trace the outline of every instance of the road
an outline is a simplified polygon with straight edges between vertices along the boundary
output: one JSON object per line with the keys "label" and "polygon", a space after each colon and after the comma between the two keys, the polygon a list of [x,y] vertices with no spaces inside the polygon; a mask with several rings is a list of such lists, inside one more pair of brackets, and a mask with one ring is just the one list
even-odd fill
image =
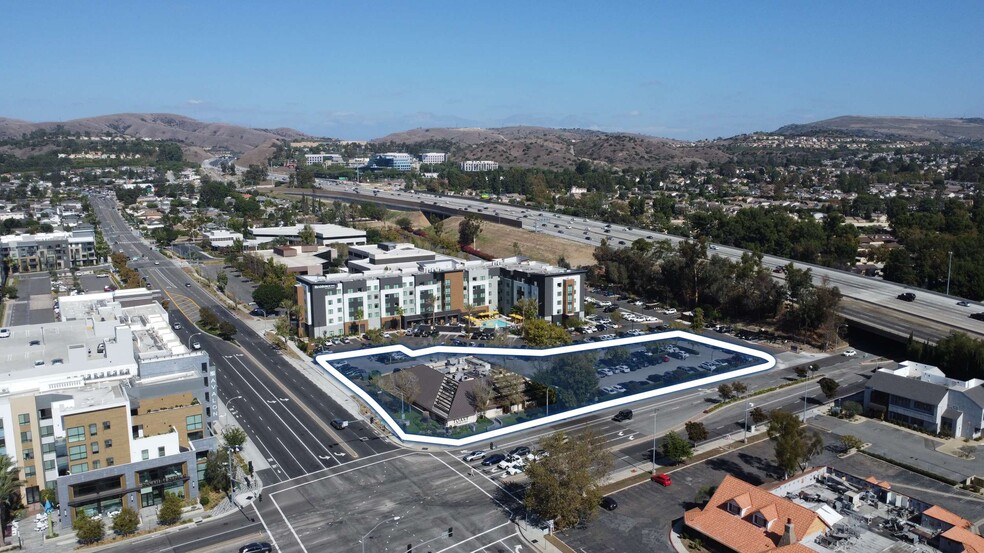
{"label": "road", "polygon": [[[959,330],[977,337],[984,337],[984,322],[971,319],[968,315],[984,310],[984,304],[972,303],[970,307],[957,307],[958,298],[825,267],[796,261],[798,267],[811,269],[815,284],[825,280],[832,286],[837,286],[845,297],[861,304],[844,315],[873,326],[883,326],[884,322],[895,317],[903,317],[913,322],[905,325],[893,325],[885,330],[906,336],[912,331],[919,337],[933,340],[946,335],[952,330]],[[628,247],[635,239],[668,240],[675,244],[685,238],[647,230],[633,228],[506,204],[501,204],[455,196],[440,196],[424,193],[380,189],[373,190],[346,182],[321,179],[317,182],[324,195],[351,200],[371,201],[438,211],[478,214],[490,220],[519,221],[523,228],[583,243],[596,245],[606,238],[612,247]],[[714,244],[710,253],[736,260],[747,250]],[[766,255],[762,264],[769,269],[791,263],[789,259]],[[918,296],[913,303],[895,299],[904,291],[913,291]]]}
{"label": "road", "polygon": [[[195,283],[185,271],[138,239],[116,210],[115,200],[94,196],[92,203],[108,240],[116,250],[141,259],[130,264],[148,278],[154,289],[160,290],[171,302],[172,323],[181,321],[183,328],[176,333],[187,343],[194,335],[208,352],[217,369],[219,398],[227,405],[270,465],[259,472],[262,479],[269,484],[332,467],[353,459],[395,449],[393,445],[383,440],[365,423],[354,420],[345,431],[337,431],[327,424],[333,418],[349,418],[348,413],[286,360],[267,341]],[[193,325],[199,306],[207,306],[236,327],[235,344],[198,332]]]}

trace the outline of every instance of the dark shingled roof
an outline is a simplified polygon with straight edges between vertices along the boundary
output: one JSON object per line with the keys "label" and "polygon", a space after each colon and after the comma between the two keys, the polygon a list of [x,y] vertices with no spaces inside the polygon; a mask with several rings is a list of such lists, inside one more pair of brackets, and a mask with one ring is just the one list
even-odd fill
{"label": "dark shingled roof", "polygon": [[936,405],[947,395],[948,389],[944,386],[898,375],[883,371],[877,371],[865,386],[875,390]]}
{"label": "dark shingled roof", "polygon": [[976,404],[984,409],[984,385],[980,385],[965,391],[965,395]]}

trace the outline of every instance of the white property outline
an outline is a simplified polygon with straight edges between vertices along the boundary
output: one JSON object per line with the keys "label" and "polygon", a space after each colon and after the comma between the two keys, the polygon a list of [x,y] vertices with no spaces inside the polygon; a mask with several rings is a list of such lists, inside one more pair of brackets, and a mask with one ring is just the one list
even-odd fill
{"label": "white property outline", "polygon": [[[693,388],[711,385],[718,382],[751,375],[771,369],[776,365],[776,358],[763,351],[687,332],[677,330],[654,334],[622,338],[599,342],[584,343],[544,349],[436,345],[421,349],[412,349],[400,344],[318,355],[315,360],[327,373],[368,405],[401,442],[454,447],[462,447],[593,413],[604,410]],[[365,357],[378,354],[399,352],[413,358],[444,353],[489,356],[547,357],[673,339],[683,339],[751,356],[763,360],[759,364],[620,398],[613,399],[458,439],[412,434],[406,433],[384,408],[367,392],[342,374],[331,365],[331,361]]]}

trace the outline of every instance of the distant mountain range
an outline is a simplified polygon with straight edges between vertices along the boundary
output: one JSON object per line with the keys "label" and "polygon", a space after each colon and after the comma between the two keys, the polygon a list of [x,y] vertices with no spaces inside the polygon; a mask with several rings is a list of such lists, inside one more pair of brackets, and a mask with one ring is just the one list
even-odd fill
{"label": "distant mountain range", "polygon": [[834,118],[806,124],[795,124],[782,127],[774,132],[785,135],[806,135],[836,132],[872,138],[896,138],[948,143],[955,142],[969,142],[984,141],[984,118],[930,118],[842,116]]}
{"label": "distant mountain range", "polygon": [[[643,168],[709,162],[720,162],[729,159],[728,146],[734,139],[689,142],[629,133],[519,126],[498,128],[419,128],[391,134],[371,141],[396,147],[413,145],[450,151],[455,159],[494,160],[505,166],[540,167],[557,169],[574,167],[579,161],[585,160],[597,165]],[[100,135],[119,133],[133,137],[179,141],[184,145],[187,159],[203,159],[209,155],[202,148],[219,148],[242,154],[241,163],[260,163],[269,156],[275,141],[309,139],[309,135],[291,128],[259,129],[220,123],[205,123],[182,115],[125,113],[58,122],[35,123],[0,117],[0,138],[16,138],[38,129],[53,130],[59,126],[67,131]],[[789,136],[833,134],[886,139],[926,140],[936,142],[984,142],[984,118],[963,119],[845,116],[811,123],[784,126],[773,132]],[[18,155],[27,155],[38,151],[13,151]]]}

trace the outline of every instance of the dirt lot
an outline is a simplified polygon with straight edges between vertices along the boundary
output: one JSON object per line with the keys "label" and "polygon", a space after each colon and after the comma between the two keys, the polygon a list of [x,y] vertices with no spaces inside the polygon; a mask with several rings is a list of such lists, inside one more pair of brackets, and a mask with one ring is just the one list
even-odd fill
{"label": "dirt lot", "polygon": [[[482,226],[482,230],[477,240],[476,247],[497,257],[505,257],[520,254],[536,260],[555,264],[562,255],[572,266],[585,266],[594,264],[593,254],[594,246],[586,244],[582,245],[569,240],[532,232],[528,230],[492,223],[485,221]],[[463,217],[449,217],[445,222],[445,232],[457,237],[457,228]]]}

